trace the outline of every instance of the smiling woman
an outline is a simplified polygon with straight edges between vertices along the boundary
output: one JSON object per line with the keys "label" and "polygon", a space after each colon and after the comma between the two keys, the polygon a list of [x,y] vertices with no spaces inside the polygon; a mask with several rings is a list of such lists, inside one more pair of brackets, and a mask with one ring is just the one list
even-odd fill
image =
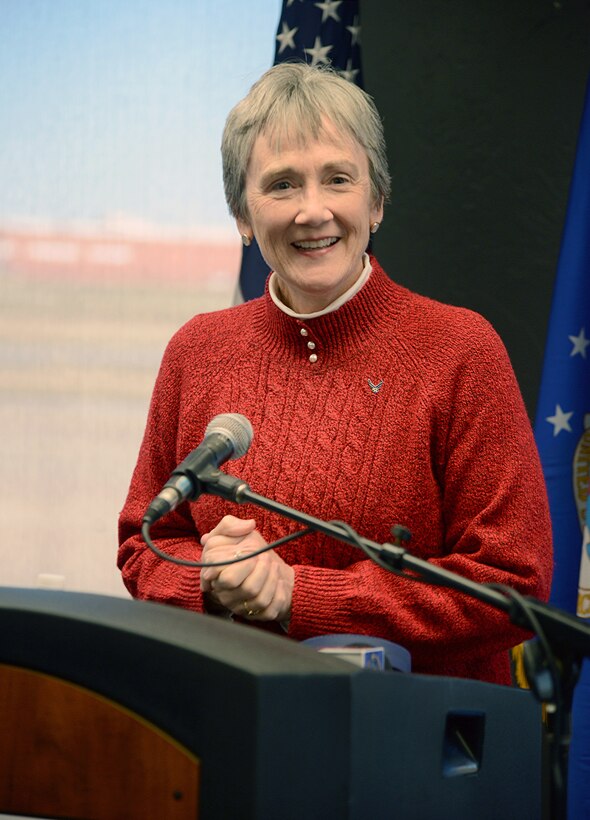
{"label": "smiling woman", "polygon": [[285,305],[299,314],[311,314],[322,310],[346,292],[359,278],[364,266],[363,255],[368,245],[371,225],[382,220],[383,198],[373,202],[366,152],[350,137],[341,137],[327,119],[318,137],[304,146],[285,140],[281,141],[281,148],[263,132],[254,143],[246,178],[246,194],[247,218],[237,220],[240,234],[255,236],[263,256],[274,273],[276,287]]}
{"label": "smiling woman", "polygon": [[301,314],[314,314],[344,294],[358,279],[364,267],[363,254],[368,245],[370,226],[380,222],[390,186],[381,120],[369,95],[327,68],[310,71],[307,65],[290,63],[276,66],[254,85],[249,95],[231,110],[225,126],[222,147],[226,196],[243,238],[255,235],[263,256],[274,273],[272,286],[280,291],[287,307]]}
{"label": "smiling woman", "polygon": [[361,633],[402,644],[411,652],[414,671],[510,683],[508,649],[523,637],[500,613],[475,603],[467,609],[460,593],[409,583],[386,572],[351,546],[332,544],[320,533],[259,553],[260,549],[293,531],[293,525],[275,514],[246,504],[239,519],[233,504],[206,494],[152,525],[153,542],[182,562],[199,556],[208,564],[195,584],[194,568],[162,562],[144,543],[141,533],[142,516],[179,462],[198,445],[211,419],[225,412],[245,414],[255,431],[252,447],[226,468],[259,493],[324,520],[342,520],[378,544],[389,541],[392,525],[402,525],[412,533],[412,553],[479,582],[507,583],[524,594],[547,597],[551,569],[550,532],[543,480],[528,418],[506,352],[492,328],[478,315],[415,295],[389,279],[367,250],[370,234],[381,222],[389,185],[381,122],[370,97],[332,71],[287,62],[270,69],[231,112],[225,126],[222,149],[226,198],[246,243],[254,236],[271,271],[264,297],[234,308],[193,318],[175,334],[167,348],[156,384],[142,446],[120,522],[119,566],[130,594],[250,623],[301,640],[327,633]]}

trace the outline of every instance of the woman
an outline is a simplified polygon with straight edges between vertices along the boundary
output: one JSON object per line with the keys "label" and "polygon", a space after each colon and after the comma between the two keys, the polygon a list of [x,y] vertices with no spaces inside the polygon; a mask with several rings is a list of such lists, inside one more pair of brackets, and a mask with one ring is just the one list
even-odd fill
{"label": "woman", "polygon": [[[219,413],[238,412],[250,419],[256,435],[247,455],[226,466],[259,493],[325,520],[344,520],[365,537],[381,543],[391,539],[390,528],[397,523],[410,529],[413,554],[479,582],[505,583],[525,594],[546,598],[551,574],[550,526],[543,481],[530,426],[508,357],[496,334],[479,315],[421,297],[392,282],[366,252],[370,236],[379,227],[390,186],[381,120],[369,96],[331,71],[298,64],[279,64],[266,73],[228,116],[222,144],[226,197],[245,245],[255,237],[271,272],[265,296],[247,304],[192,319],[176,334],[167,348],[154,392],[144,439],[121,520],[119,564],[127,587],[134,596],[242,619],[300,640],[326,633],[361,633],[395,641],[410,650],[414,671],[510,683],[508,648],[523,639],[505,615],[449,589],[411,582],[386,572],[353,547],[314,534],[240,563],[195,572],[160,560],[144,545],[140,533],[141,516],[177,464],[201,441],[207,423]],[[256,507],[239,506],[205,495],[160,520],[151,531],[160,548],[180,558],[217,562],[250,552],[297,528],[292,522]]]}

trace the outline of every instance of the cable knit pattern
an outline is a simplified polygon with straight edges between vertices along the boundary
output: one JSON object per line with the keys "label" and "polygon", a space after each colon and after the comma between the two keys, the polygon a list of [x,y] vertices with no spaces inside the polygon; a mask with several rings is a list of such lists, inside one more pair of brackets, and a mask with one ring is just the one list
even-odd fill
{"label": "cable knit pattern", "polygon": [[[252,490],[325,520],[345,520],[362,535],[380,543],[391,540],[390,526],[401,523],[411,530],[410,552],[476,581],[506,583],[523,593],[547,599],[551,572],[551,531],[544,484],[530,425],[506,351],[495,332],[480,315],[419,296],[392,282],[372,259],[373,272],[361,291],[336,311],[304,322],[281,312],[268,296],[225,311],[195,316],[170,340],[154,390],[146,431],[120,523],[119,565],[131,595],[203,611],[197,571],[161,561],[144,545],[140,534],[141,516],[177,464],[201,442],[207,423],[220,412],[241,412],[251,420],[256,435],[248,454],[223,468],[248,482]],[[280,548],[280,554],[296,571],[289,635],[298,640],[330,632],[350,632],[380,636],[404,645],[411,652],[414,671],[509,683],[508,648],[523,639],[504,614],[449,589],[404,580],[379,568],[358,549],[320,535],[309,535]],[[160,547],[177,556],[196,559],[200,556],[199,534],[210,530],[225,513],[254,518],[267,542],[298,528],[294,523],[259,508],[204,496],[161,519],[151,530]],[[383,385],[374,393],[368,381]]]}

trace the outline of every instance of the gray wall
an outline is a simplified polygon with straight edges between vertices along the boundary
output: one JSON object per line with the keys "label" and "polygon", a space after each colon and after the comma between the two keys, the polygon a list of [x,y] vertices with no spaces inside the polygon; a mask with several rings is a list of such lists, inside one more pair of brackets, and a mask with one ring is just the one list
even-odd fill
{"label": "gray wall", "polygon": [[508,348],[530,415],[534,415],[543,357],[545,335],[586,82],[590,72],[590,4],[584,0],[410,0],[361,0],[365,88],[373,95],[384,119],[393,181],[392,200],[373,248],[390,276],[420,293],[477,310],[492,322]]}

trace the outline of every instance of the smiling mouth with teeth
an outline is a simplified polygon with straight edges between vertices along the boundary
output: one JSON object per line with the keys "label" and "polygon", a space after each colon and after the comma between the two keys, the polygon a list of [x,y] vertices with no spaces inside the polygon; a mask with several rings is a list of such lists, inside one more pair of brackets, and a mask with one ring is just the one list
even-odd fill
{"label": "smiling mouth with teeth", "polygon": [[338,236],[314,241],[308,241],[294,242],[293,245],[298,248],[307,250],[324,248],[332,245],[339,241]]}

